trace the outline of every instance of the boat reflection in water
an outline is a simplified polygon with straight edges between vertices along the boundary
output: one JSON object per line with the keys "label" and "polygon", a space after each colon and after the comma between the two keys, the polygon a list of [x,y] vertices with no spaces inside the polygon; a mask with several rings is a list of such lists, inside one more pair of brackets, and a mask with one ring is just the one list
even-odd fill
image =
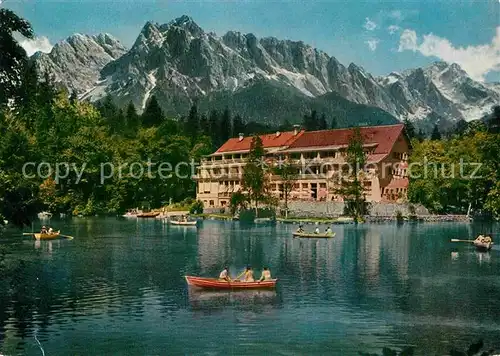
{"label": "boat reflection in water", "polygon": [[222,309],[228,306],[237,306],[240,308],[248,307],[249,309],[253,309],[257,306],[267,306],[265,305],[278,306],[280,303],[280,299],[276,291],[266,290],[250,290],[228,291],[209,291],[197,288],[188,287],[189,302],[194,310],[205,310]]}

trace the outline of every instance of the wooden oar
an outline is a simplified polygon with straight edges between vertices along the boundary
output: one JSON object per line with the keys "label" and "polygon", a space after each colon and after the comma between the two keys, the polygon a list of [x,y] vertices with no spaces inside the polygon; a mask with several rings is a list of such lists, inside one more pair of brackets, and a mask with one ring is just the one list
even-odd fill
{"label": "wooden oar", "polygon": [[70,240],[74,239],[74,237],[72,236],[59,234],[59,236],[63,237]]}
{"label": "wooden oar", "polygon": [[451,242],[465,242],[472,243],[476,240],[467,240],[455,239],[451,239]]}
{"label": "wooden oar", "polygon": [[23,233],[23,236],[31,236],[35,234],[36,233]]}

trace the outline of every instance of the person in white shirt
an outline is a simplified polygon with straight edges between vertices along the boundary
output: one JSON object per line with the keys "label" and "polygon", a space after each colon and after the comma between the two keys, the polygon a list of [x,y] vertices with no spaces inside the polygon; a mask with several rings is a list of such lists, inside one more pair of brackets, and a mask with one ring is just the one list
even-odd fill
{"label": "person in white shirt", "polygon": [[319,228],[318,226],[315,230],[315,234],[319,234],[320,232]]}
{"label": "person in white shirt", "polygon": [[259,280],[259,282],[263,281],[267,281],[272,280],[271,274],[269,269],[267,268],[269,267],[264,267],[262,272],[261,277]]}
{"label": "person in white shirt", "polygon": [[219,277],[220,280],[231,281],[230,277],[229,276],[229,270],[227,266],[226,266],[220,274]]}

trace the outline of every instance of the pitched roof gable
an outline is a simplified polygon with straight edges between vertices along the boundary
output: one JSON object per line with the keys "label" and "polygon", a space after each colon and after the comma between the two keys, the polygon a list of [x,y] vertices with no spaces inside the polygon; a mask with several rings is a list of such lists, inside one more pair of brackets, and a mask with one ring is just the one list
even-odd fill
{"label": "pitched roof gable", "polygon": [[[260,135],[263,145],[263,147],[268,149],[270,148],[287,146],[296,139],[302,135],[305,131],[300,131],[295,135],[293,131],[281,132],[277,137],[276,133],[270,134]],[[240,138],[232,138],[227,141],[215,152],[217,153],[235,152],[244,151],[249,151],[253,137],[249,137],[244,137],[240,142]]]}
{"label": "pitched roof gable", "polygon": [[[289,145],[290,149],[304,148],[308,147],[343,146],[347,146],[353,134],[353,128],[348,128],[344,129],[338,129],[318,131],[306,131]],[[377,144],[373,153],[378,154],[385,154],[389,153],[400,135],[403,132],[404,124],[398,124],[396,125],[364,127],[360,127],[360,131],[363,138],[364,144]]]}

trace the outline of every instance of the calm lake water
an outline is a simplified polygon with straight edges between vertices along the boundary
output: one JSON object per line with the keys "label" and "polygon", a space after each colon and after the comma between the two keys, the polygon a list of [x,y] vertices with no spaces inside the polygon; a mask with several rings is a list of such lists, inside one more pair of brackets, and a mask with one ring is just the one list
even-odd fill
{"label": "calm lake water", "polygon": [[[42,355],[37,339],[47,355],[197,355],[256,355],[265,354],[288,355],[356,355],[360,352],[380,352],[384,346],[399,348],[409,345],[415,346],[416,355],[444,355],[455,345],[463,349],[482,336],[489,348],[500,349],[500,252],[497,247],[488,253],[479,253],[467,244],[449,243],[450,238],[468,238],[485,231],[499,234],[499,226],[450,223],[442,224],[379,224],[333,226],[336,238],[325,240],[292,239],[291,233],[298,225],[243,225],[237,222],[202,221],[198,229],[166,225],[155,220],[91,219],[76,219],[52,222],[54,226],[75,239],[37,242],[10,229],[0,237],[11,276],[0,281],[0,353],[8,355]],[[217,276],[225,262],[230,265],[233,276],[250,263],[260,277],[260,267],[267,265],[279,280],[276,292],[197,292],[188,290],[183,275]]]}

